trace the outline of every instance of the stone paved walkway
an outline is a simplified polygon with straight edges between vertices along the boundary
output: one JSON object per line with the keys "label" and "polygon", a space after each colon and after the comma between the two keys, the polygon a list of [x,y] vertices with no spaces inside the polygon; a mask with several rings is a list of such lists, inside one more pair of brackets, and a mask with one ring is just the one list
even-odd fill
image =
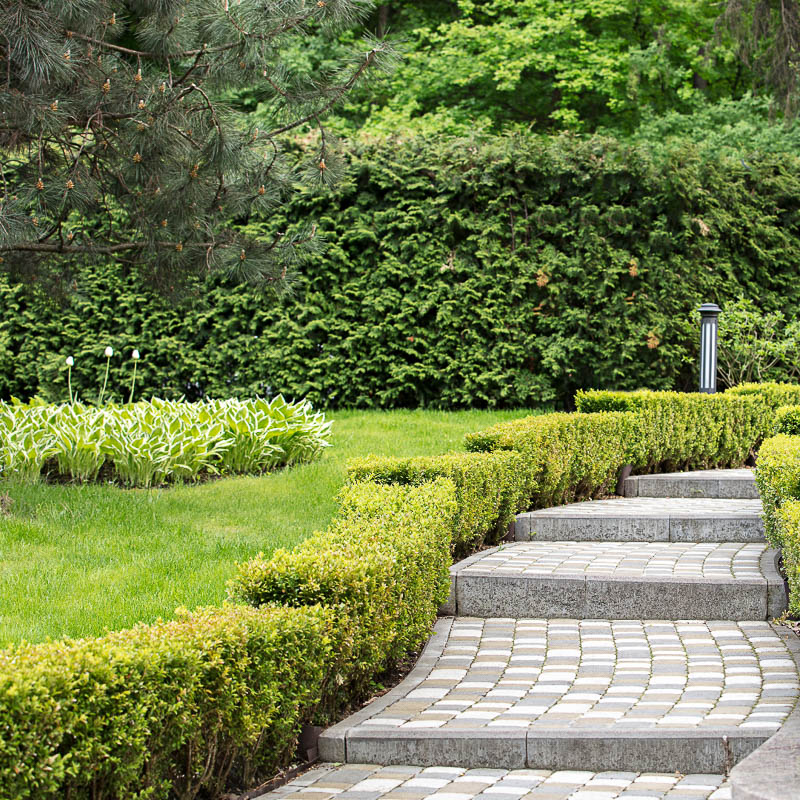
{"label": "stone paved walkway", "polygon": [[786,601],[783,577],[778,573],[778,552],[761,543],[609,542],[535,541],[510,543],[478,554],[451,568],[451,596],[442,612],[450,615],[487,617],[571,617],[589,619],[687,619],[769,620],[783,613]]}
{"label": "stone paved walkway", "polygon": [[740,469],[699,471],[692,473],[672,473],[629,477],[624,483],[624,494],[628,497],[642,496],[651,497],[693,497],[759,499],[752,469]]}
{"label": "stone paved walkway", "polygon": [[453,623],[443,651],[426,678],[403,697],[360,724],[394,730],[448,728],[476,731],[485,727],[548,728],[589,727],[593,728],[730,727],[776,730],[792,709],[800,690],[796,666],[786,646],[767,623],[691,622],[579,620],[492,620],[457,618]]}
{"label": "stone paved walkway", "polygon": [[553,576],[593,575],[614,577],[727,578],[764,578],[759,562],[767,547],[764,543],[681,543],[619,542],[538,542],[534,540],[504,546],[469,564],[458,574]]}
{"label": "stone paved walkway", "polygon": [[[785,590],[775,567],[777,554],[765,547],[759,501],[753,498],[752,472],[739,470],[639,478],[625,485],[632,498],[581,503],[518,515],[516,525],[517,542],[475,556],[452,568],[451,616],[442,618],[416,667],[399,686],[322,735],[319,749],[324,759],[353,763],[322,765],[272,793],[271,800],[327,800],[334,797],[350,800],[490,800],[729,800],[732,793],[723,776],[738,761],[769,738],[794,711],[800,691],[800,647],[794,634],[768,622],[785,608]],[[565,607],[583,609],[576,619],[551,610]],[[470,600],[483,611],[471,617],[463,613]],[[525,613],[535,603],[552,609],[542,614]],[[617,610],[607,618],[594,618],[603,607]]]}
{"label": "stone paved walkway", "polygon": [[424,800],[472,800],[477,797],[486,800],[730,800],[732,794],[720,775],[682,775],[655,773],[523,770],[474,769],[405,766],[349,765],[339,767],[324,765],[311,771],[272,793],[272,797],[290,800]]}
{"label": "stone paved walkway", "polygon": [[517,541],[527,541],[534,535],[537,541],[550,540],[558,541],[571,540],[591,541],[756,542],[763,542],[763,524],[761,518],[761,505],[760,500],[703,498],[652,498],[639,496],[625,499],[609,499],[583,502],[534,511],[518,515],[515,524],[515,533]]}

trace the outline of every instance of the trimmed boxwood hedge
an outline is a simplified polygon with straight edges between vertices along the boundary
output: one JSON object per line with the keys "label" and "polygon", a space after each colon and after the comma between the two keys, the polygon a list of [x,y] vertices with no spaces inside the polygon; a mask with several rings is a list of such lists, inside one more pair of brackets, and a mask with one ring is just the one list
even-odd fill
{"label": "trimmed boxwood hedge", "polygon": [[762,397],[772,409],[787,405],[793,405],[800,404],[800,384],[771,382],[763,383],[746,383],[733,387],[725,392],[725,395],[741,395]]}
{"label": "trimmed boxwood hedge", "polygon": [[790,592],[789,608],[792,613],[800,614],[800,436],[779,434],[766,440],[759,451],[756,473],[756,480],[763,506],[766,537],[772,546],[781,548]]}
{"label": "trimmed boxwood hedge", "polygon": [[756,473],[756,480],[764,511],[765,531],[768,541],[774,546],[780,546],[781,535],[776,514],[781,505],[787,500],[800,499],[800,437],[779,434],[764,441],[759,452]]}
{"label": "trimmed boxwood hedge", "polygon": [[667,471],[737,466],[742,464],[771,430],[772,418],[769,405],[761,393],[752,393],[745,395],[729,393],[715,394],[640,391],[634,392],[580,391],[575,396],[576,407],[583,412],[618,411],[637,411],[638,438],[631,462],[639,472]]}
{"label": "trimmed boxwood hedge", "polygon": [[779,407],[775,414],[773,429],[773,433],[777,434],[782,433],[789,435],[800,435],[800,405],[788,405]]}
{"label": "trimmed boxwood hedge", "polygon": [[383,484],[390,483],[416,485],[442,477],[452,480],[456,487],[458,509],[452,532],[453,554],[460,555],[478,547],[485,542],[496,544],[506,535],[509,523],[524,506],[523,491],[519,478],[525,466],[522,454],[508,451],[488,453],[452,453],[435,457],[401,458],[371,456],[348,460],[348,476],[351,481],[371,480]]}
{"label": "trimmed boxwood hedge", "polygon": [[784,569],[789,587],[789,612],[795,616],[800,615],[800,500],[786,500],[777,513],[777,528],[779,532]]}
{"label": "trimmed boxwood hedge", "polygon": [[194,798],[199,792],[218,797],[229,781],[240,786],[253,785],[257,776],[268,776],[290,756],[299,724],[317,705],[334,655],[343,645],[335,611],[318,607],[257,609],[231,606],[188,613],[173,621],[156,623],[89,639],[18,645],[0,651],[0,790],[2,798],[71,798]]}
{"label": "trimmed boxwood hedge", "polygon": [[258,606],[273,603],[296,607],[320,605],[340,610],[338,623],[347,633],[337,659],[336,687],[341,697],[359,696],[366,688],[370,678],[422,644],[429,634],[439,607],[448,597],[451,536],[458,513],[457,492],[452,480],[440,478],[419,486],[378,485],[368,482],[349,486],[342,491],[340,515],[325,532],[315,534],[290,551],[278,549],[268,560],[260,556],[240,566],[229,588],[232,599]]}
{"label": "trimmed boxwood hedge", "polygon": [[524,487],[526,507],[545,507],[600,496],[614,489],[619,468],[631,459],[631,444],[638,440],[638,424],[636,415],[628,412],[604,412],[592,414],[559,413],[534,416],[495,425],[483,431],[467,435],[465,442],[468,450],[478,452],[510,450],[519,452],[524,458],[519,465],[519,484]]}

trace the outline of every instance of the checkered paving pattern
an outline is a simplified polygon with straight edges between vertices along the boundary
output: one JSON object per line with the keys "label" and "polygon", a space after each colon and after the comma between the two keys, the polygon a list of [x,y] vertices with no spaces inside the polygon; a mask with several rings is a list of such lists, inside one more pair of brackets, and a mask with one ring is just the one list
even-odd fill
{"label": "checkered paving pattern", "polygon": [[606,772],[478,769],[467,769],[436,767],[353,765],[321,765],[264,797],[268,800],[379,800],[483,800],[731,800],[731,791],[721,775],[691,775],[621,772]]}
{"label": "checkered paving pattern", "polygon": [[792,709],[800,691],[797,666],[784,643],[766,622],[646,621],[604,620],[455,618],[442,654],[426,678],[402,697],[360,724],[375,729],[418,729],[571,728],[609,731],[706,729],[734,727],[762,731],[776,730]]}
{"label": "checkered paving pattern", "polygon": [[529,512],[531,516],[544,515],[555,517],[591,516],[596,517],[645,517],[660,516],[709,518],[710,517],[722,519],[744,517],[760,518],[762,507],[761,500],[692,498],[662,498],[632,497],[630,498],[587,501]]}
{"label": "checkered paving pattern", "polygon": [[758,563],[766,548],[766,544],[716,543],[581,542],[534,542],[506,545],[459,570],[462,575],[532,576],[572,576],[577,575],[684,578],[725,578],[758,579],[764,577]]}

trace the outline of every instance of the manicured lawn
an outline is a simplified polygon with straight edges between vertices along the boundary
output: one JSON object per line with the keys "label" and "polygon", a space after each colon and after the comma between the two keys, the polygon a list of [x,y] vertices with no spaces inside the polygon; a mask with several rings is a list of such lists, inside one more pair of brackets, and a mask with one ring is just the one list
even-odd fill
{"label": "manicured lawn", "polygon": [[460,447],[463,434],[528,412],[446,412],[394,411],[390,412],[339,412],[328,415],[334,420],[332,446],[318,462],[257,478],[230,478],[199,485],[157,490],[125,490],[110,486],[13,486],[0,483],[0,495],[8,492],[12,501],[7,515],[0,516],[0,645],[13,641],[91,635],[172,614],[175,608],[221,603],[234,564],[259,552],[292,546],[317,529],[324,528],[335,511],[335,495],[343,483],[346,458],[373,453],[384,455],[432,455]]}

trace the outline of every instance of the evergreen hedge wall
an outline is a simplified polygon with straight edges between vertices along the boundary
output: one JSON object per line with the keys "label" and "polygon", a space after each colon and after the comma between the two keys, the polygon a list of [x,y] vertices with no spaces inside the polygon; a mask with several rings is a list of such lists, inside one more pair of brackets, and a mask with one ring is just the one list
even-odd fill
{"label": "evergreen hedge wall", "polygon": [[[142,354],[137,394],[196,397],[282,393],[326,406],[530,406],[546,402],[568,406],[577,387],[678,389],[694,387],[697,329],[690,312],[703,300],[721,302],[745,294],[767,309],[796,307],[800,298],[800,160],[785,156],[708,161],[687,148],[655,163],[646,152],[609,141],[530,137],[441,144],[422,141],[361,146],[348,154],[351,175],[334,192],[296,195],[271,222],[248,221],[267,235],[275,229],[315,219],[329,242],[325,254],[304,268],[293,295],[277,303],[254,290],[210,279],[188,310],[146,294],[121,265],[107,264],[84,271],[65,309],[0,282],[0,395],[65,397],[64,355],[76,356],[73,383],[88,400],[99,384],[105,344],[127,353],[136,346]],[[127,389],[130,364],[114,356],[111,376],[120,395]]]}

